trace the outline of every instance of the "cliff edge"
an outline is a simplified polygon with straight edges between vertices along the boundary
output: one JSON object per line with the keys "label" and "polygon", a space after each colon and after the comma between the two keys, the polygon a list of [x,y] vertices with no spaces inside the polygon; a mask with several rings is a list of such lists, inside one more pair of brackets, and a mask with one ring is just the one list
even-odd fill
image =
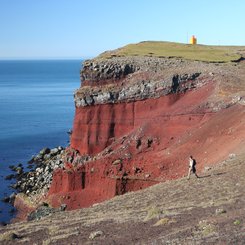
{"label": "cliff edge", "polygon": [[245,102],[245,64],[243,60],[245,49],[241,47],[218,47],[181,45],[157,42],[144,42],[105,53],[92,60],[86,60],[81,71],[81,87],[75,92],[74,97],[76,109],[70,146],[66,151],[63,157],[65,167],[54,170],[52,183],[44,200],[54,207],[58,207],[65,204],[68,210],[86,207],[124,193],[143,189],[152,185],[169,180],[181,178],[187,174],[188,164],[188,156],[193,155],[197,161],[197,170],[199,174],[206,168],[212,166],[228,158],[230,154],[238,155],[244,152],[245,118],[244,106]]}

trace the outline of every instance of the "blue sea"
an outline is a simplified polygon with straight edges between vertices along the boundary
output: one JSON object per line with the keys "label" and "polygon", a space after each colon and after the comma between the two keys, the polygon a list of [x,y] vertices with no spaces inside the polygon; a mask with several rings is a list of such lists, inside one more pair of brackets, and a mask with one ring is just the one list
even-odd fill
{"label": "blue sea", "polygon": [[[52,148],[60,145],[65,147],[68,143],[68,136],[67,131],[72,128],[74,113],[74,108],[73,94],[75,89],[79,88],[80,84],[80,78],[81,60],[49,60],[45,61],[0,61],[0,182],[1,186],[0,191],[0,199],[16,191],[9,187],[14,181],[5,180],[4,176],[14,173],[9,169],[9,165],[15,165],[20,162],[27,167],[27,162],[34,155],[38,153],[42,148],[47,147]],[[9,222],[14,215],[12,205],[0,202],[0,222]]]}

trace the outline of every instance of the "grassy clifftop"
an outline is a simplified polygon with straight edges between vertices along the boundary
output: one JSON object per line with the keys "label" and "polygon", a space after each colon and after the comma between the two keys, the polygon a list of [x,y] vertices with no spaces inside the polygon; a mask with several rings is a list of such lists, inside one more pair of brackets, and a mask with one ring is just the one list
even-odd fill
{"label": "grassy clifftop", "polygon": [[242,57],[240,52],[245,52],[245,47],[225,46],[217,46],[197,45],[193,45],[177,43],[169,42],[151,41],[148,41],[135,44],[130,44],[118,49],[113,51],[109,51],[104,53],[99,56],[101,58],[106,58],[124,56],[142,56],[165,57],[173,57],[186,59],[191,60],[203,61],[208,62],[226,62],[237,61]]}

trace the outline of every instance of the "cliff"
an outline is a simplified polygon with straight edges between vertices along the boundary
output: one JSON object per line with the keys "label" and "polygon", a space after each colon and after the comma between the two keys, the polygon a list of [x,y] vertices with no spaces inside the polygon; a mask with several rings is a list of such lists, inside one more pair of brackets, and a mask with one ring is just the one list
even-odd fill
{"label": "cliff", "polygon": [[236,154],[240,151],[245,131],[244,122],[244,84],[241,79],[244,79],[244,64],[242,60],[237,63],[222,64],[177,58],[138,56],[127,56],[111,53],[109,57],[104,54],[92,60],[85,61],[81,73],[81,86],[74,94],[76,110],[71,141],[71,151],[67,161],[67,170],[56,170],[49,192],[49,199],[53,206],[58,206],[65,202],[69,209],[89,206],[93,204],[110,198],[116,195],[145,188],[159,182],[182,177],[187,173],[187,160],[189,155],[194,155],[198,163],[197,169],[199,173],[207,166],[211,166],[225,159],[230,154]]}
{"label": "cliff", "polygon": [[[70,147],[66,150],[63,160],[65,167],[54,171],[52,183],[45,201],[56,208],[65,203],[68,210],[89,206],[127,192],[139,190],[164,181],[181,178],[187,174],[188,166],[188,156],[193,155],[197,161],[197,170],[200,174],[205,168],[212,166],[222,161],[231,155],[239,154],[244,151],[245,122],[244,95],[245,64],[243,60],[244,50],[231,49],[220,52],[220,48],[214,50],[209,61],[207,58],[211,48],[207,47],[205,60],[203,54],[199,57],[198,50],[181,51],[179,55],[171,56],[156,52],[158,43],[153,44],[152,52],[148,52],[149,43],[145,42],[135,46],[135,51],[131,46],[114,51],[105,53],[94,59],[85,61],[81,73],[81,87],[73,94],[76,108]],[[171,53],[172,45],[167,51]]]}

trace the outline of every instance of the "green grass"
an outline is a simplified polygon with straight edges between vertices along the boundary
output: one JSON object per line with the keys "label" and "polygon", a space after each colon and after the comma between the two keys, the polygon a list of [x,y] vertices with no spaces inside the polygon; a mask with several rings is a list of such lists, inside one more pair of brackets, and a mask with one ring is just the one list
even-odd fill
{"label": "green grass", "polygon": [[160,215],[162,214],[161,210],[160,210],[156,207],[150,207],[147,211],[147,215],[144,220],[144,221],[148,221],[152,219],[156,219],[154,218],[160,219]]}
{"label": "green grass", "polygon": [[241,221],[240,220],[236,220],[232,223],[234,223],[234,225],[240,225],[241,223]]}
{"label": "green grass", "polygon": [[199,45],[195,45],[176,43],[170,42],[150,41],[145,42],[141,42],[136,44],[130,44],[116,50],[103,53],[98,57],[103,58],[109,58],[117,56],[117,57],[122,56],[143,56],[166,57],[173,57],[186,59],[191,60],[195,60],[209,62],[227,62],[236,61],[241,58],[241,54],[239,54],[239,50],[241,49],[245,50],[245,47],[225,46],[215,46]]}

